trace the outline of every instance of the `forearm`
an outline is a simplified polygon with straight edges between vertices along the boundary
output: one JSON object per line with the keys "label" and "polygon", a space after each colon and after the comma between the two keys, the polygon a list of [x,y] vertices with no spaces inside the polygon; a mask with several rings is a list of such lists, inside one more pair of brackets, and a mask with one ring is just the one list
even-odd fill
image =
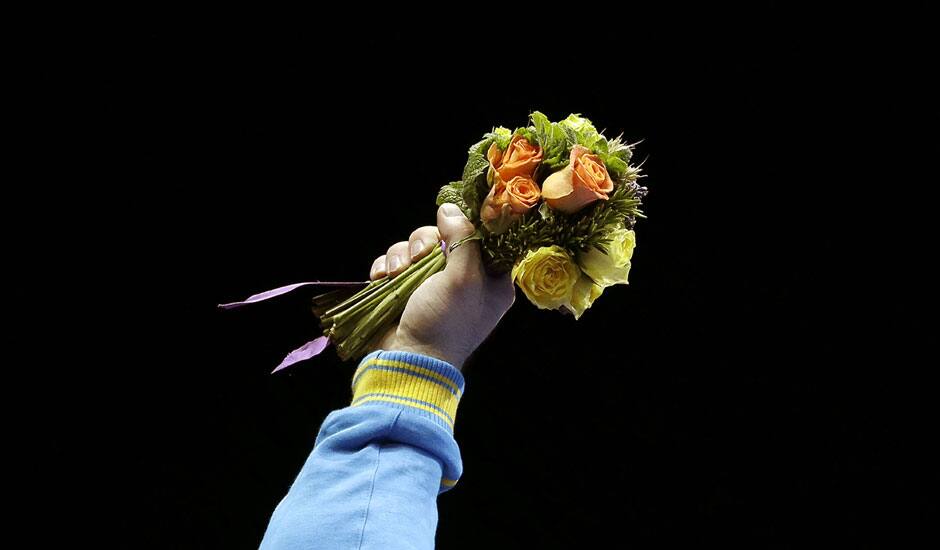
{"label": "forearm", "polygon": [[425,356],[395,352],[376,352],[365,357],[354,375],[352,404],[347,408],[331,413],[323,423],[313,451],[286,496],[275,510],[262,543],[262,548],[391,549],[433,548],[437,519],[436,499],[438,494],[454,486],[462,470],[459,450],[452,436],[454,419],[464,383],[460,372],[448,364]]}

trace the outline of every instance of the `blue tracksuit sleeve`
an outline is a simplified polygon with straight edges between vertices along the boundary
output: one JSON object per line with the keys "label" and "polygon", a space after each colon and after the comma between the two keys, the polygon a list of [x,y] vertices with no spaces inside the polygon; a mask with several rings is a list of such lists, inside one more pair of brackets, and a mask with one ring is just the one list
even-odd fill
{"label": "blue tracksuit sleeve", "polygon": [[353,400],[349,407],[332,412],[323,423],[311,454],[287,494],[274,511],[261,545],[261,549],[321,549],[335,550],[358,549],[433,549],[437,521],[436,495],[453,487],[460,477],[462,466],[459,450],[453,436],[455,413],[465,387],[461,372],[448,363],[423,355],[400,352],[378,351],[364,357],[353,377]]}

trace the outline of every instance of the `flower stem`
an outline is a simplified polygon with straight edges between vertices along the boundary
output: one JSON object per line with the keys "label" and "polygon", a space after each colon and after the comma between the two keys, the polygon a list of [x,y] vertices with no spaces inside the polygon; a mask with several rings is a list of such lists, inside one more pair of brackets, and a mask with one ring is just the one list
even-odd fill
{"label": "flower stem", "polygon": [[387,277],[372,282],[352,296],[333,292],[314,297],[314,313],[318,315],[323,332],[334,344],[340,357],[344,360],[365,354],[370,344],[383,334],[397,321],[411,295],[429,277],[443,269],[446,260],[440,247],[435,247],[430,254],[412,265],[396,277]]}

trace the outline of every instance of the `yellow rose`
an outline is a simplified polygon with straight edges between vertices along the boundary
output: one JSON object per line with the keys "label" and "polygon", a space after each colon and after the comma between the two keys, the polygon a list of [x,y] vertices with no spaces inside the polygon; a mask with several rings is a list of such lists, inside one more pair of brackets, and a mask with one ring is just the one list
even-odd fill
{"label": "yellow rose", "polygon": [[611,241],[608,245],[608,255],[592,247],[588,252],[578,254],[578,262],[581,268],[594,282],[603,287],[619,284],[627,284],[633,252],[635,247],[635,234],[633,230],[619,229],[611,233]]}
{"label": "yellow rose", "polygon": [[580,270],[567,252],[556,244],[529,252],[514,267],[511,274],[513,281],[519,286],[530,301],[541,309],[556,309],[570,302],[573,288],[580,276]]}
{"label": "yellow rose", "polygon": [[571,298],[569,302],[563,306],[573,314],[576,320],[582,315],[603,292],[603,287],[595,283],[587,276],[582,274],[573,288]]}

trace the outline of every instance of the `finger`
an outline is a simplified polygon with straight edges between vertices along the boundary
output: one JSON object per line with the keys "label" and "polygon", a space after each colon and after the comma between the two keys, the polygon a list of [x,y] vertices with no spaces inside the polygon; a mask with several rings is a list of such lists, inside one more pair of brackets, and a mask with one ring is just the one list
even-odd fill
{"label": "finger", "polygon": [[374,261],[370,270],[370,280],[376,280],[385,276],[387,272],[386,271],[386,255],[381,255]]}
{"label": "finger", "polygon": [[425,256],[440,242],[440,235],[436,226],[425,226],[417,229],[412,233],[409,239],[409,249],[412,261],[416,261]]}
{"label": "finger", "polygon": [[386,254],[387,258],[386,267],[387,274],[392,277],[396,276],[406,269],[411,263],[411,259],[408,250],[408,241],[402,241],[392,245],[388,250]]}
{"label": "finger", "polygon": [[[456,205],[445,203],[439,209],[437,215],[437,225],[441,237],[447,244],[448,249],[459,240],[472,234],[475,229],[473,225]],[[459,272],[482,272],[482,265],[478,243],[474,241],[466,241],[456,249],[450,252],[447,257],[447,270],[455,270]]]}

